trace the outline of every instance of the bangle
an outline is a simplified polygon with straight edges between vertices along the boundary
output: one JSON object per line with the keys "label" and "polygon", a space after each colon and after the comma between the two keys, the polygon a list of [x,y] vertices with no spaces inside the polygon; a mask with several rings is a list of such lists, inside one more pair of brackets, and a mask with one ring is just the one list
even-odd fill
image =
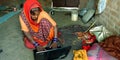
{"label": "bangle", "polygon": [[36,47],[40,45],[36,42],[35,42],[32,44]]}
{"label": "bangle", "polygon": [[53,38],[53,42],[57,42],[59,40],[57,38]]}

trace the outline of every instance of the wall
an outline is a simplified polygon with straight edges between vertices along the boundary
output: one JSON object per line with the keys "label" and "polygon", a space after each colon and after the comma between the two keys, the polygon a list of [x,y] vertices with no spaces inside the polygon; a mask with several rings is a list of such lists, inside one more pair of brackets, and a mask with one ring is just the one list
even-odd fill
{"label": "wall", "polygon": [[80,0],[80,4],[79,8],[82,9],[86,7],[89,0]]}
{"label": "wall", "polygon": [[23,0],[0,0],[0,5],[4,6],[13,7],[18,7],[19,9],[20,5],[21,4],[25,1]]}
{"label": "wall", "polygon": [[[20,8],[21,7],[21,3],[22,4],[27,0],[0,0],[0,6],[11,7],[15,7]],[[38,0],[42,5],[44,7],[50,7],[51,1],[52,0]]]}
{"label": "wall", "polygon": [[120,7],[119,9],[120,4],[120,0],[108,0],[107,6],[105,10],[102,14],[96,16],[95,19],[96,21],[97,19],[97,23],[101,23],[102,24],[109,30],[115,34],[120,34],[120,14],[119,16],[120,12]]}

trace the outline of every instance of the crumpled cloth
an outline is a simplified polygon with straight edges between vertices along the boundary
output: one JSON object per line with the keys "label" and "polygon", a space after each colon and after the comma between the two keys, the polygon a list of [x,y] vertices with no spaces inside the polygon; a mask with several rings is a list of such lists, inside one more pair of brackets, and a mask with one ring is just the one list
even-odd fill
{"label": "crumpled cloth", "polygon": [[107,38],[102,42],[99,43],[99,44],[106,52],[112,56],[116,57],[118,60],[120,60],[120,36],[112,35],[114,36],[111,36]]}
{"label": "crumpled cloth", "polygon": [[107,28],[102,25],[99,26],[97,26],[90,29],[89,32],[95,35],[98,42],[102,42],[105,38],[111,36],[112,35],[112,31],[111,33],[108,29],[105,29]]}
{"label": "crumpled cloth", "polygon": [[87,54],[85,49],[84,51],[83,49],[81,50],[73,50],[73,54],[74,54],[73,60],[88,60]]}
{"label": "crumpled cloth", "polygon": [[116,58],[110,55],[100,47],[98,43],[94,43],[90,49],[90,51],[89,49],[87,53],[88,57],[88,60],[118,60]]}

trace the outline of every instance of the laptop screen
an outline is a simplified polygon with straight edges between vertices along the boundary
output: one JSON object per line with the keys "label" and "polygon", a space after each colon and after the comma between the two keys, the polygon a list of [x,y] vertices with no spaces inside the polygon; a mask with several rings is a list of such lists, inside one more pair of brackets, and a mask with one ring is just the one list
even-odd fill
{"label": "laptop screen", "polygon": [[68,54],[71,48],[71,46],[66,46],[68,47],[64,47],[53,49],[48,50],[37,52],[38,51],[34,51],[34,56],[35,60],[49,60],[60,59],[65,58]]}

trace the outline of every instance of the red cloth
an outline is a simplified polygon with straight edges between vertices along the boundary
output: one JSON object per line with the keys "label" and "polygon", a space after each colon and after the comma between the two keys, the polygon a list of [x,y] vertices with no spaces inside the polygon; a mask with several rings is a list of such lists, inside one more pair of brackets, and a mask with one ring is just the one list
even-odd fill
{"label": "red cloth", "polygon": [[90,49],[90,45],[85,45],[87,46],[82,46],[82,50],[83,49],[87,51]]}
{"label": "red cloth", "polygon": [[34,49],[35,48],[33,44],[25,37],[24,38],[24,44],[27,48],[32,49]]}
{"label": "red cloth", "polygon": [[88,44],[88,41],[90,45],[92,43],[96,40],[96,36],[94,35],[89,34],[88,38],[86,39],[88,40],[82,40],[82,44],[85,45],[83,44]]}
{"label": "red cloth", "polygon": [[[82,43],[83,46],[81,47],[87,51],[89,50],[91,46],[89,45],[92,43],[96,40],[96,36],[94,35],[90,35],[92,34],[88,33],[87,38],[87,40],[83,40]],[[88,44],[88,42],[89,42],[89,43]]]}

